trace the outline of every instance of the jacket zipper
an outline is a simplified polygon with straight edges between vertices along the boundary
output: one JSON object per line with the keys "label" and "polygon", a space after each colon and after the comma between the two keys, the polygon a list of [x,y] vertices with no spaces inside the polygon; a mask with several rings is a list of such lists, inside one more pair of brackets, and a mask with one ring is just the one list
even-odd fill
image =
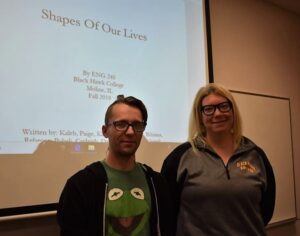
{"label": "jacket zipper", "polygon": [[103,213],[103,217],[102,219],[103,223],[102,221],[103,227],[103,236],[105,236],[105,230],[106,232],[105,226],[106,210],[106,205],[107,195],[108,183],[106,183],[105,186],[105,194],[104,198]]}
{"label": "jacket zipper", "polygon": [[231,179],[230,174],[228,169],[228,165],[224,165],[226,171],[227,179],[230,180]]}
{"label": "jacket zipper", "polygon": [[230,180],[231,178],[230,173],[228,168],[229,164],[230,163],[234,161],[233,159],[237,158],[236,157],[235,153],[229,160],[225,166],[224,161],[223,163],[226,171],[227,179]]}
{"label": "jacket zipper", "polygon": [[231,161],[232,157],[231,157],[227,163],[227,164],[225,164],[221,157],[217,154],[216,153],[211,151],[212,150],[208,150],[209,153],[210,151],[211,155],[217,156],[219,158],[223,165],[225,169],[227,178],[229,180],[231,179],[229,169],[228,171],[228,163]]}
{"label": "jacket zipper", "polygon": [[151,182],[154,193],[155,200],[156,206],[157,222],[157,228],[158,236],[161,236],[159,221],[160,222],[159,216],[158,205],[157,195],[154,183],[152,177],[150,177]]}

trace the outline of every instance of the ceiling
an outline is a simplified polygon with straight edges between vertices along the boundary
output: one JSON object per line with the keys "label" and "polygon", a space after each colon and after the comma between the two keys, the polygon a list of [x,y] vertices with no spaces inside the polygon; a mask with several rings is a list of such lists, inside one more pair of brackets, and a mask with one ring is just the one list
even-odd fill
{"label": "ceiling", "polygon": [[272,3],[280,7],[295,13],[299,15],[300,15],[300,0],[265,0]]}

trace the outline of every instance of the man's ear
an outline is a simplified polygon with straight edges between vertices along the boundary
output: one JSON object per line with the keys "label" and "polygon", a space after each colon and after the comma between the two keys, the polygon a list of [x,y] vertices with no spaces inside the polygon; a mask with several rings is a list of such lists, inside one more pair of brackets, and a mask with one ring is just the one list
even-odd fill
{"label": "man's ear", "polygon": [[108,127],[105,125],[103,125],[102,128],[102,133],[105,138],[107,138],[107,137],[108,133],[107,135],[108,131]]}

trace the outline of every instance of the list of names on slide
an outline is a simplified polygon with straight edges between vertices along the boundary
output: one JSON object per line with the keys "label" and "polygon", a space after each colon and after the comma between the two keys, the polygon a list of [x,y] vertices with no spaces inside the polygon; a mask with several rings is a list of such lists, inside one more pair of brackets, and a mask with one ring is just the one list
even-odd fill
{"label": "list of names on slide", "polygon": [[40,142],[49,140],[53,141],[62,142],[105,142],[106,140],[103,136],[101,132],[101,131],[79,130],[63,129],[59,129],[55,130],[51,129],[39,130],[25,128],[21,131],[24,137],[24,141],[25,143],[36,142]]}

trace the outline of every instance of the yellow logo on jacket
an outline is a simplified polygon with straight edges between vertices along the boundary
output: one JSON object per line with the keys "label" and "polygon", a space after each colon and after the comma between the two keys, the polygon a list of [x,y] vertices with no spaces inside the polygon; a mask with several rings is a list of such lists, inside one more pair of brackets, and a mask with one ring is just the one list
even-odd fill
{"label": "yellow logo on jacket", "polygon": [[237,168],[240,168],[240,170],[244,170],[250,172],[250,173],[254,173],[256,170],[255,166],[254,166],[248,161],[240,161],[238,162],[237,163]]}

